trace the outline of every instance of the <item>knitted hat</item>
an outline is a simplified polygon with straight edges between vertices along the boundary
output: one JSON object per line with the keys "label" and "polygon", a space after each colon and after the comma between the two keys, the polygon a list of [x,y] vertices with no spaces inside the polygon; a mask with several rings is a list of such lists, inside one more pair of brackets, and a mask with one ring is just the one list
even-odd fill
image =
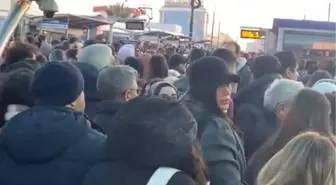
{"label": "knitted hat", "polygon": [[35,73],[34,79],[32,83],[31,91],[33,95],[36,104],[45,105],[67,105],[75,101],[79,97],[82,92],[84,88],[84,80],[82,75],[78,68],[70,63],[49,62]]}

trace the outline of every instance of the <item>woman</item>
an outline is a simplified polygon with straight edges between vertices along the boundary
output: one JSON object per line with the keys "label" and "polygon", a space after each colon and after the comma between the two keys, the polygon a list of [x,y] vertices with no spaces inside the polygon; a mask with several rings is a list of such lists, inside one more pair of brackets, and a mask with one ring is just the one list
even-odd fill
{"label": "woman", "polygon": [[307,87],[311,87],[318,81],[322,79],[333,79],[333,78],[329,72],[324,70],[317,70],[319,71],[315,71],[311,76],[307,84],[306,85]]}
{"label": "woman", "polygon": [[[243,144],[239,135],[233,127],[233,125],[227,114],[230,104],[232,90],[231,83],[238,83],[240,79],[238,75],[233,74],[229,72],[229,68],[224,61],[216,57],[204,57],[192,63],[189,67],[190,71],[188,75],[190,87],[186,94],[182,96],[182,100],[193,114],[198,124],[198,137],[200,140],[204,155],[204,158],[207,163],[209,174],[209,178],[211,185],[240,185],[244,184],[243,179],[245,173],[246,165],[244,154],[244,149]],[[203,72],[209,72],[205,76]]]}
{"label": "woman", "polygon": [[159,78],[163,79],[167,77],[168,77],[168,65],[166,60],[164,56],[160,55],[153,55],[150,60],[150,78]]}
{"label": "woman", "polygon": [[171,98],[177,100],[178,96],[178,94],[177,90],[174,85],[164,80],[160,79],[154,79],[150,81],[144,86],[144,92],[142,92],[143,95],[156,96],[164,97],[167,98]]}
{"label": "woman", "polygon": [[335,152],[335,144],[330,139],[315,132],[309,132],[298,135],[286,144],[284,148],[282,149],[268,161],[259,174],[258,179],[258,185],[336,185],[335,176],[335,165],[336,161]]}
{"label": "woman", "polygon": [[[162,98],[143,96],[134,99],[127,103],[115,116],[109,129],[105,146],[105,152],[101,161],[92,170],[87,176],[83,185],[107,185],[111,184],[122,185],[146,185],[151,179],[159,177],[152,174],[162,167],[168,167],[176,170],[176,173],[171,174],[166,185],[206,185],[205,168],[202,158],[200,149],[196,141],[196,124],[194,119],[190,112],[180,103]],[[165,179],[161,178],[162,182]],[[155,182],[154,185],[159,185]]]}
{"label": "woman", "polygon": [[332,130],[330,124],[330,114],[331,110],[329,101],[324,95],[314,90],[308,89],[304,89],[299,92],[295,98],[288,112],[282,114],[287,114],[283,124],[276,133],[272,135],[266,143],[255,152],[249,161],[247,174],[247,178],[248,184],[252,185],[256,182],[257,175],[261,169],[269,159],[285,146],[287,142],[294,138],[298,134],[302,132],[309,131],[315,131],[332,137]]}

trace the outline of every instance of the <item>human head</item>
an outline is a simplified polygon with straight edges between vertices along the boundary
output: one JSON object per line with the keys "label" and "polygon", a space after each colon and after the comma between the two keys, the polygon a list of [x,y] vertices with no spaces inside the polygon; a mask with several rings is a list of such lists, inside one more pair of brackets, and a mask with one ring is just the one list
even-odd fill
{"label": "human head", "polygon": [[120,64],[124,64],[124,60],[128,57],[135,57],[135,47],[131,44],[126,44],[122,46],[121,46],[117,53],[117,57],[119,61]]}
{"label": "human head", "polygon": [[135,69],[131,68],[130,66],[122,65],[117,65],[115,66],[109,66],[102,69],[99,74],[97,82],[97,90],[100,95],[102,100],[111,100],[119,102],[126,102],[138,96],[138,92],[137,77],[138,75]]}
{"label": "human head", "polygon": [[60,47],[61,42],[58,40],[53,40],[52,39],[51,44],[53,48]]}
{"label": "human head", "polygon": [[273,56],[261,56],[257,58],[256,58],[251,67],[251,71],[254,76],[256,79],[261,77],[265,75],[273,74],[277,74],[278,73],[281,66],[281,65],[277,58]]}
{"label": "human head", "polygon": [[325,94],[325,95],[329,101],[331,106],[331,111],[330,115],[331,123],[332,130],[334,135],[336,134],[336,130],[335,126],[336,128],[335,121],[336,123],[336,118],[335,113],[336,115],[336,108],[335,110],[336,104],[336,91],[333,91],[335,92]]}
{"label": "human head", "polygon": [[293,81],[295,80],[283,79],[276,79],[267,89],[264,94],[264,108],[270,111],[275,113],[278,119],[283,120],[286,116],[289,109],[294,98],[304,87],[304,86],[301,82]]}
{"label": "human head", "polygon": [[296,95],[285,120],[283,126],[284,126],[283,131],[287,132],[291,135],[290,139],[295,135],[303,131],[308,130],[316,131],[324,134],[331,135],[330,118],[331,108],[328,99],[322,94],[316,91],[307,88],[302,90]]}
{"label": "human head", "polygon": [[[188,73],[189,83],[190,84],[189,91],[190,95],[196,100],[201,102],[211,111],[216,114],[221,114],[228,110],[231,99],[231,94],[232,90],[231,83],[238,83],[240,79],[239,76],[233,74],[229,71],[228,67],[225,62],[217,57],[211,57],[204,57],[196,61],[190,65],[190,72]],[[209,73],[204,74],[208,71]]]}
{"label": "human head", "polygon": [[202,49],[197,48],[193,48],[190,52],[190,53],[188,57],[188,63],[192,63],[197,60],[205,56],[206,56],[205,53],[206,52]]}
{"label": "human head", "polygon": [[148,80],[150,79],[151,75],[151,67],[150,62],[152,55],[151,55],[147,53],[142,53],[144,54],[141,54],[139,58],[141,63],[142,63],[143,69],[143,79]]}
{"label": "human head", "polygon": [[26,38],[26,42],[29,44],[33,45],[35,42],[35,38],[32,36],[27,36]]}
{"label": "human head", "polygon": [[52,50],[52,51],[49,56],[49,61],[63,62],[66,61],[66,57],[64,51],[60,49],[56,49]]}
{"label": "human head", "polygon": [[161,79],[168,77],[168,65],[166,60],[164,56],[160,55],[153,55],[150,60],[151,74],[151,78],[163,78]]}
{"label": "human head", "polygon": [[169,57],[168,62],[169,69],[173,69],[177,71],[178,72],[183,75],[184,73],[185,75],[186,69],[186,59],[185,57],[181,55],[176,53]]}
{"label": "human head", "polygon": [[84,42],[84,44],[83,48],[87,47],[88,46],[93,45],[99,43],[95,40],[88,40]]}
{"label": "human head", "polygon": [[290,141],[278,152],[271,158],[261,170],[257,179],[258,185],[304,185],[330,185],[335,184],[335,165],[336,159],[335,150],[335,146],[332,140],[328,137],[323,136],[316,132],[307,132],[297,136]]}
{"label": "human head", "polygon": [[[163,98],[155,97],[141,96],[132,100],[120,109],[112,120],[114,124],[109,127],[103,158],[108,160],[110,159],[122,163],[126,163],[132,166],[141,166],[145,165],[150,167],[157,168],[163,165],[180,170],[192,177],[200,184],[206,184],[205,180],[203,160],[201,156],[201,150],[195,150],[195,146],[199,146],[196,140],[196,123],[191,113],[180,102]],[[201,182],[199,179],[203,179]]]}
{"label": "human head", "polygon": [[142,64],[139,59],[138,59],[134,57],[127,57],[125,60],[125,65],[129,66],[136,70],[140,78],[143,76],[143,68]]}
{"label": "human head", "polygon": [[14,46],[8,49],[5,56],[5,65],[10,65],[14,63],[22,61],[28,58],[33,59],[37,58],[36,57],[36,52],[33,46],[31,45],[18,42],[14,44]]}
{"label": "human head", "polygon": [[167,98],[176,99],[177,101],[178,93],[178,92],[175,86],[168,82],[161,79],[158,79],[154,81],[149,81],[146,85],[145,83],[144,90],[145,90],[144,95],[153,96],[158,96]]}
{"label": "human head", "polygon": [[228,42],[223,45],[223,48],[227,49],[233,52],[234,53],[236,58],[239,57],[241,50],[241,48],[238,43],[237,43],[233,41],[229,42]]}
{"label": "human head", "polygon": [[46,40],[46,36],[44,35],[38,35],[37,39],[39,43],[45,42]]}
{"label": "human head", "polygon": [[38,70],[35,74],[34,79],[32,83],[31,91],[34,98],[35,104],[39,105],[56,106],[66,106],[80,112],[84,111],[85,107],[85,102],[83,90],[84,90],[84,80],[82,75],[78,68],[70,63],[53,62],[49,62]]}
{"label": "human head", "polygon": [[229,67],[231,72],[235,72],[235,68],[237,60],[236,56],[235,55],[231,50],[222,48],[219,48],[215,50],[212,54],[212,56],[215,56],[225,61],[228,66]]}
{"label": "human head", "polygon": [[275,54],[275,56],[279,61],[281,65],[280,70],[281,75],[285,78],[292,80],[297,80],[298,76],[298,72],[297,71],[298,67],[298,63],[296,57],[295,57],[293,52],[283,51],[284,52],[279,52]]}
{"label": "human head", "polygon": [[66,56],[69,62],[70,61],[77,61],[77,59],[78,49],[70,49],[66,51]]}
{"label": "human head", "polygon": [[318,81],[322,79],[333,79],[333,78],[328,71],[322,70],[318,70],[314,72],[311,76],[306,85],[307,87],[311,87]]}
{"label": "human head", "polygon": [[106,45],[104,44],[93,44],[82,49],[80,53],[79,51],[78,62],[88,63],[96,67],[99,70],[107,66],[112,65],[115,63],[114,57],[113,57],[111,49]]}

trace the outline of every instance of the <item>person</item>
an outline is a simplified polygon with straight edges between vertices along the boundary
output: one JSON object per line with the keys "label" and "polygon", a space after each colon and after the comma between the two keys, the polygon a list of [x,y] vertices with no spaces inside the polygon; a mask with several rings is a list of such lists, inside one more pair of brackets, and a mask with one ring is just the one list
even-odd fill
{"label": "person", "polygon": [[[106,185],[110,184],[127,185],[149,185],[151,180],[151,185],[163,184],[170,185],[206,185],[205,165],[202,158],[201,149],[196,139],[196,123],[191,113],[179,102],[157,97],[140,96],[128,102],[115,116],[112,121],[116,124],[110,126],[103,156],[101,160],[87,175],[84,181],[83,185]],[[170,169],[169,171],[164,171],[169,175],[166,179],[155,173],[163,167]],[[153,183],[153,179],[159,180]]]}
{"label": "person", "polygon": [[335,165],[336,161],[335,150],[335,143],[328,137],[326,137],[316,132],[306,132],[295,137],[290,141],[278,152],[271,158],[261,170],[258,176],[257,185],[262,185],[331,185],[336,184],[335,173]]}
{"label": "person", "polygon": [[322,79],[333,79],[333,78],[330,74],[330,73],[324,70],[318,70],[316,71],[310,76],[308,81],[306,85],[307,87],[311,87],[318,81]]}
{"label": "person", "polygon": [[186,70],[186,61],[185,57],[179,54],[176,53],[169,57],[168,62],[169,69],[168,73],[172,75],[168,75],[171,76],[173,76],[180,77],[180,76],[185,74]]}
{"label": "person", "polygon": [[166,60],[164,56],[160,55],[153,55],[150,60],[150,69],[151,67],[150,74],[151,74],[150,79],[155,78],[159,78],[163,79],[167,77],[168,77],[168,65]]}
{"label": "person", "polygon": [[32,36],[28,35],[26,38],[26,42],[31,45],[33,45],[35,42],[35,38]]}
{"label": "person", "polygon": [[53,61],[62,62],[68,61],[66,59],[66,56],[63,50],[59,49],[56,49],[52,50],[52,51],[49,56],[49,61]]}
{"label": "person", "polygon": [[7,51],[4,59],[4,63],[1,65],[1,69],[4,70],[5,70],[5,68],[15,63],[22,61],[26,59],[36,59],[36,52],[34,48],[30,45],[18,42],[19,43],[15,43],[13,47],[10,47]]}
{"label": "person", "polygon": [[70,49],[66,51],[66,57],[68,62],[75,63],[77,61],[78,49]]}
{"label": "person", "polygon": [[176,88],[176,87],[169,82],[165,81],[167,80],[157,79],[152,80],[154,81],[150,81],[145,85],[143,91],[144,89],[143,95],[154,96],[158,96],[167,98],[171,98],[177,100],[178,98],[178,92]]}
{"label": "person", "polygon": [[[252,155],[263,143],[267,141],[270,136],[274,134],[281,125],[285,118],[285,114],[290,106],[294,98],[304,87],[303,83],[292,80],[284,79],[278,79],[273,81],[267,89],[264,94],[263,108],[259,110],[258,115],[256,120],[249,120],[245,118],[249,118],[247,114],[246,117],[236,117],[237,125],[240,130],[244,133],[245,155],[248,160]],[[253,110],[257,112],[258,110]]]}
{"label": "person", "polygon": [[336,118],[336,107],[335,109],[336,105],[336,91],[333,91],[335,92],[325,94],[325,95],[328,99],[330,103],[331,107],[330,120],[331,118],[331,127],[334,135],[336,135],[336,128],[335,130],[336,124],[335,126]]}
{"label": "person", "polygon": [[322,79],[318,81],[310,88],[317,91],[323,94],[335,92],[333,91],[336,91],[336,80],[330,79]]}
{"label": "person", "polygon": [[126,45],[122,45],[118,51],[117,54],[118,63],[120,64],[124,64],[126,58],[129,57],[135,57],[135,47],[131,44],[124,44]]}
{"label": "person", "polygon": [[[234,128],[232,121],[228,117],[226,113],[229,108],[232,90],[231,83],[238,83],[240,79],[238,75],[230,73],[229,69],[225,62],[217,57],[210,56],[202,58],[196,61],[189,66],[190,73],[188,75],[190,86],[188,91],[181,97],[182,101],[192,113],[197,122],[197,136],[201,143],[205,160],[208,167],[209,175],[209,180],[212,185],[242,185],[246,167],[243,144],[238,133]],[[212,71],[205,76],[204,71]]]}
{"label": "person", "polygon": [[47,37],[44,35],[39,35],[38,37],[38,41],[41,54],[45,56],[46,57],[48,57],[52,51],[53,49],[52,45],[50,45],[47,41]]}
{"label": "person", "polygon": [[128,66],[124,65],[118,65],[116,66],[109,66],[105,68],[100,71],[97,81],[97,89],[100,96],[101,101],[98,105],[96,113],[94,118],[94,122],[102,133],[106,134],[109,126],[114,123],[110,122],[117,112],[125,103],[134,98],[138,96],[137,73],[134,69]]}
{"label": "person", "polygon": [[[254,64],[251,66],[252,72],[255,78],[251,83],[240,89],[234,97],[234,108],[235,106],[234,118],[235,122],[238,127],[246,128],[251,125],[258,125],[258,121],[259,122],[264,120],[264,95],[266,90],[273,81],[277,79],[281,79],[283,77],[279,74],[280,64],[276,57],[270,56],[261,56],[255,60]],[[247,151],[248,157],[250,151]],[[249,139],[248,137],[244,140]]]}
{"label": "person", "polygon": [[152,55],[151,55],[147,53],[143,53],[139,58],[141,63],[143,67],[143,73],[142,71],[143,77],[141,78],[145,81],[148,81],[151,77],[151,67],[150,62]]}
{"label": "person", "polygon": [[285,78],[292,80],[297,80],[299,75],[298,72],[298,63],[296,57],[295,57],[293,52],[284,51],[282,52],[278,52],[274,55],[279,61],[281,65],[280,69],[280,73],[284,79]]}
{"label": "person", "polygon": [[257,179],[257,176],[261,169],[266,163],[269,159],[279,151],[293,138],[298,134],[302,132],[310,131],[314,131],[332,137],[332,132],[330,124],[330,110],[331,112],[330,104],[327,98],[322,94],[316,91],[309,89],[302,89],[296,96],[291,106],[288,110],[283,113],[285,117],[284,121],[276,132],[255,152],[251,158],[248,163],[248,167],[246,175],[246,179],[249,184],[254,184]]}
{"label": "person", "polygon": [[[178,93],[181,97],[184,93],[185,94],[189,87],[188,78],[187,79],[188,73],[188,67],[186,70],[186,75],[179,78],[178,80],[174,81],[173,85],[178,89]],[[197,60],[201,58],[206,56],[206,54],[204,50],[197,48],[193,48],[190,52],[188,57],[187,60],[187,65],[189,65],[196,61]]]}
{"label": "person", "polygon": [[1,132],[0,145],[0,179],[1,185],[25,184],[44,185],[80,185],[89,169],[97,162],[102,153],[105,140],[104,136],[90,128],[90,124],[83,114],[85,106],[84,95],[83,91],[84,87],[84,80],[80,72],[76,67],[69,63],[49,62],[35,73],[31,88],[31,92],[34,99],[35,106],[18,114],[9,120]]}
{"label": "person", "polygon": [[248,63],[246,58],[242,57],[240,57],[241,49],[241,48],[238,43],[234,42],[228,42],[224,44],[223,47],[224,48],[231,51],[234,55],[236,59],[236,64],[235,69],[237,74],[240,76],[241,80],[239,84],[238,85],[237,89],[242,89],[240,88],[244,87],[251,82],[253,78],[250,67]]}
{"label": "person", "polygon": [[127,57],[125,60],[125,65],[129,66],[136,70],[139,76],[139,78],[142,78],[143,76],[143,67],[141,61],[134,57]]}
{"label": "person", "polygon": [[115,60],[112,54],[112,52],[110,48],[106,45],[104,44],[95,44],[84,47],[79,53],[78,60],[78,62],[87,63],[95,67],[98,71],[107,66],[116,64],[115,63]]}
{"label": "person", "polygon": [[[0,100],[0,116],[1,114],[0,123],[0,128],[5,125],[7,121],[20,112],[25,110],[34,105],[32,96],[30,92],[30,85],[33,79],[34,75],[34,71],[28,68],[20,68],[10,72],[7,78],[4,83],[1,87]],[[15,64],[22,63],[20,62]]]}

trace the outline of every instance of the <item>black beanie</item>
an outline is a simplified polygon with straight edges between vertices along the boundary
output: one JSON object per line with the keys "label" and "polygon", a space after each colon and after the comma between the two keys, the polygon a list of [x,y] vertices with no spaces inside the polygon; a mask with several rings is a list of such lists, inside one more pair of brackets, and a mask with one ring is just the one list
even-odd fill
{"label": "black beanie", "polygon": [[35,104],[40,105],[60,105],[62,106],[67,105],[73,102],[77,99],[84,89],[84,80],[82,75],[78,68],[70,63],[54,62],[50,62],[38,70],[35,74],[31,89],[33,97],[34,95]]}

